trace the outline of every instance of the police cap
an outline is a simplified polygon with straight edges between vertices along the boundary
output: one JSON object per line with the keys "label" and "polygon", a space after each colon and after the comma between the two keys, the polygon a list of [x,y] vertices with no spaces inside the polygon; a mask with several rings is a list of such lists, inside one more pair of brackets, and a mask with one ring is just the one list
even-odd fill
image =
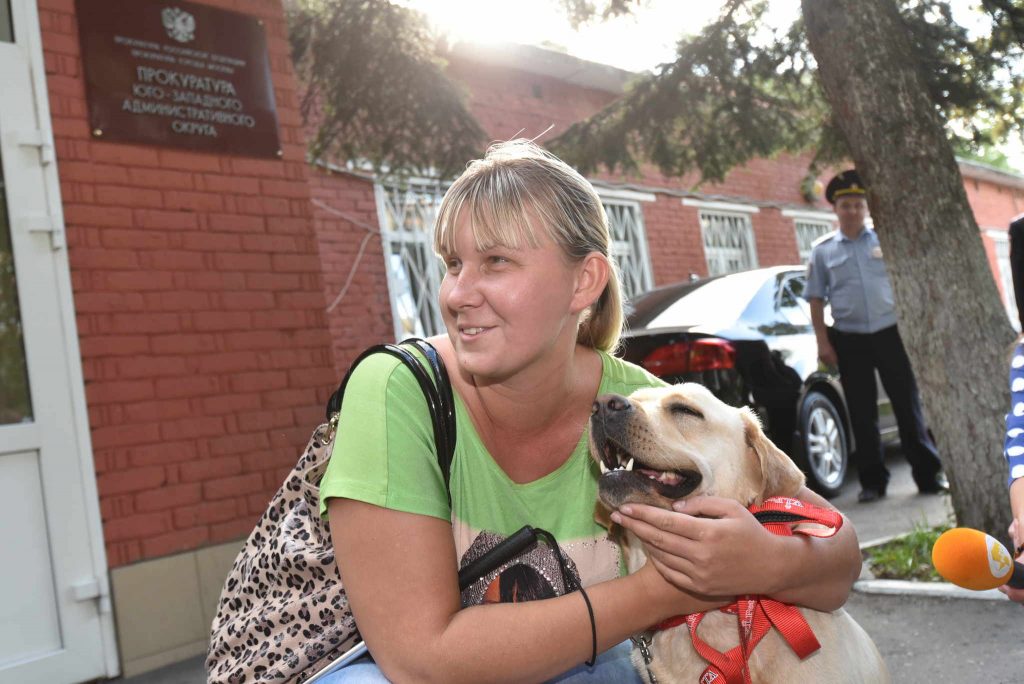
{"label": "police cap", "polygon": [[842,172],[835,176],[828,184],[825,191],[825,197],[831,204],[835,204],[836,200],[841,197],[848,196],[866,196],[866,190],[861,182],[858,174],[855,170],[851,169]]}

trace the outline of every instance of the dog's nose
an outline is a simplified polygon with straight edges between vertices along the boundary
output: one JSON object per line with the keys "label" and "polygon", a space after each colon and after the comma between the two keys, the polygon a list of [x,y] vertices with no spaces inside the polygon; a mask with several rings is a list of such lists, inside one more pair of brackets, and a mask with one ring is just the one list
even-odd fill
{"label": "dog's nose", "polygon": [[627,398],[617,394],[608,394],[597,397],[592,408],[592,413],[597,414],[599,413],[607,415],[618,414],[633,410],[633,406]]}

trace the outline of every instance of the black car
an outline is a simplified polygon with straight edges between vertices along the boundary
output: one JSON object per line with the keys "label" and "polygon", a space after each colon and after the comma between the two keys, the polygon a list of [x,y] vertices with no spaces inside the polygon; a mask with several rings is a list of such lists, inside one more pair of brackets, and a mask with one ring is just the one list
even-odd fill
{"label": "black car", "polygon": [[[852,449],[850,423],[838,376],[818,364],[816,343],[807,302],[802,298],[807,276],[803,266],[776,266],[668,285],[638,296],[628,307],[623,356],[670,383],[700,382],[726,403],[737,406],[749,405],[758,413],[770,438],[806,472],[809,485],[826,497],[837,495],[845,478]],[[886,394],[879,387],[880,423],[887,438],[896,433]]]}

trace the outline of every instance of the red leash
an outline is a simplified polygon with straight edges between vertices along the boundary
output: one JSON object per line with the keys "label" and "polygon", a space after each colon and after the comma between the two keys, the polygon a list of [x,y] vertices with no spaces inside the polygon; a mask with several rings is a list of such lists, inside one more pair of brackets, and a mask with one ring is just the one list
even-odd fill
{"label": "red leash", "polygon": [[[689,629],[694,648],[709,664],[699,679],[699,684],[710,684],[724,678],[725,684],[751,684],[748,662],[753,650],[773,626],[781,635],[801,660],[821,647],[802,614],[796,607],[766,597],[742,596],[734,603],[719,610],[738,615],[740,644],[725,653],[717,651],[698,636],[697,629],[706,612],[673,617],[655,626],[653,632],[685,624]],[[759,506],[752,506],[747,509],[772,533],[782,536],[792,536],[796,533],[809,536],[828,537],[833,535],[842,527],[842,516],[838,512],[786,497],[771,497]],[[809,523],[822,526],[794,530],[794,526]]]}

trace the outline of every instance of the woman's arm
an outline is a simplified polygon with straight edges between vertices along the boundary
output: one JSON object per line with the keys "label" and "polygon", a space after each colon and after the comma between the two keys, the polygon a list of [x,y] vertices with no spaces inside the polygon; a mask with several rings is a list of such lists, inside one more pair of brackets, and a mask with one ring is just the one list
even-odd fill
{"label": "woman's arm", "polygon": [[1009,490],[1010,501],[1013,519],[1009,532],[1015,548],[1024,544],[1024,477],[1018,477],[1011,484]]}
{"label": "woman's arm", "polygon": [[[1009,491],[1013,520],[1010,525],[1009,532],[1013,546],[1010,553],[1020,561],[1024,561],[1024,553],[1017,554],[1016,550],[1024,543],[1024,476],[1016,479],[1011,483]],[[1024,589],[1016,589],[1005,585],[998,588],[1013,601],[1024,604]]]}
{"label": "woman's arm", "polygon": [[[684,591],[713,596],[753,594],[770,596],[778,600],[824,611],[835,610],[843,605],[861,569],[861,557],[855,530],[848,519],[833,537],[818,538],[801,535],[786,537],[770,533],[737,501],[715,497],[702,496],[676,502],[674,511],[639,505],[625,506],[612,518],[637,535],[647,546],[649,557],[667,580]],[[833,509],[824,499],[804,487],[795,497],[817,506]]]}
{"label": "woman's arm", "polygon": [[[392,510],[349,499],[333,498],[327,502],[336,556],[354,616],[371,653],[387,677],[395,682],[511,682],[540,681],[559,675],[591,657],[591,624],[583,598],[578,594],[518,604],[492,604],[461,609],[451,525],[441,519]],[[599,652],[672,615],[710,609],[726,602],[706,603],[679,591],[650,566],[633,575],[586,588],[594,610]]]}

